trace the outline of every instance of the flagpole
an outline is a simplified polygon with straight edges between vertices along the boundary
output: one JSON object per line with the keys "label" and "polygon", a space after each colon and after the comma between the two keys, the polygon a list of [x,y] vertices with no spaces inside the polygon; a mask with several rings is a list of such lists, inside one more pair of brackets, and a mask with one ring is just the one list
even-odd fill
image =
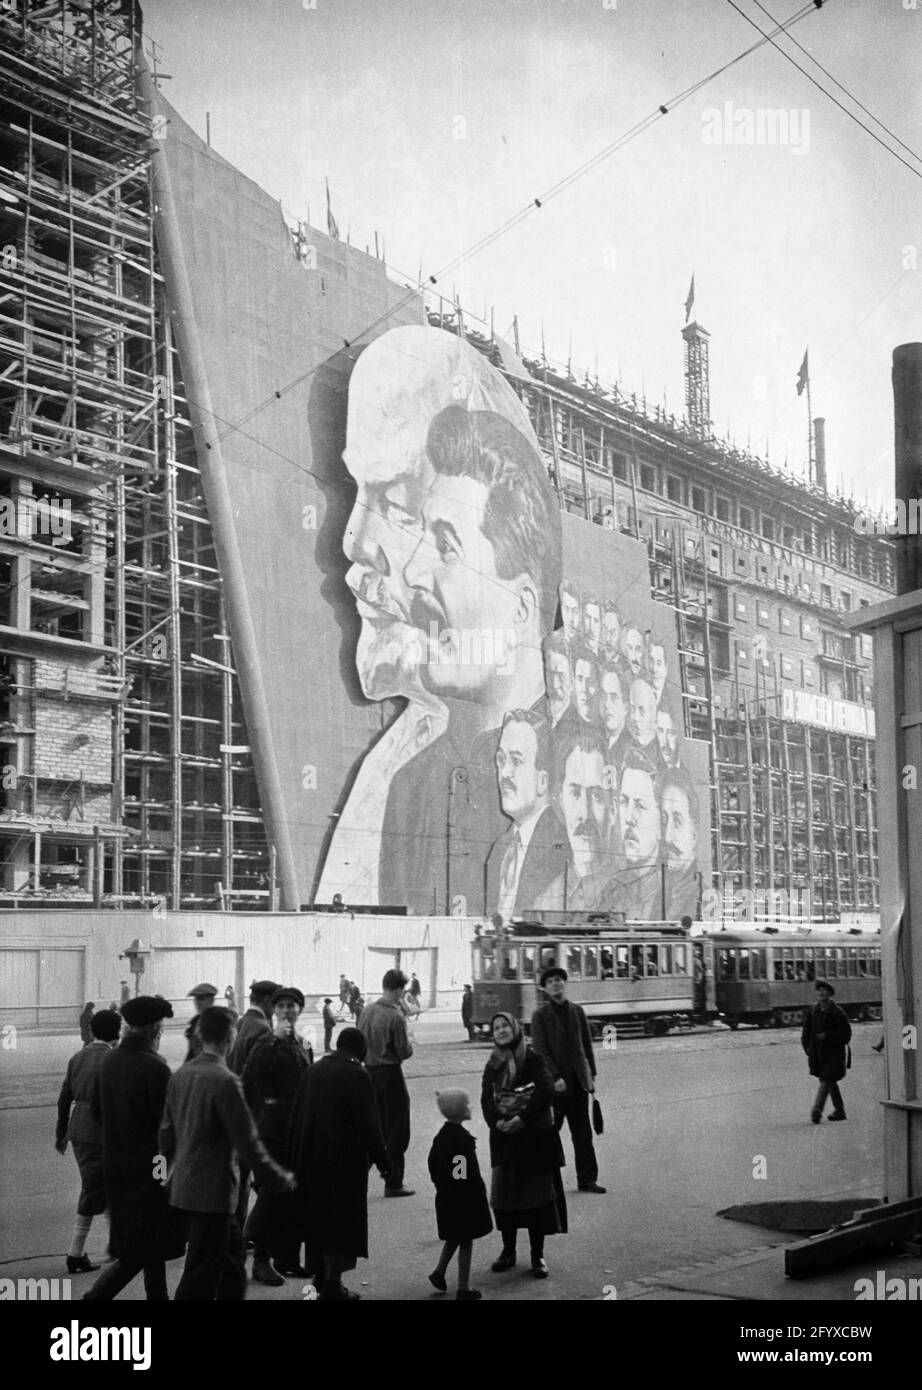
{"label": "flagpole", "polygon": [[811,486],[814,482],[813,426],[810,374],[808,361],[808,366],[806,378],[806,389],[808,420],[808,480]]}

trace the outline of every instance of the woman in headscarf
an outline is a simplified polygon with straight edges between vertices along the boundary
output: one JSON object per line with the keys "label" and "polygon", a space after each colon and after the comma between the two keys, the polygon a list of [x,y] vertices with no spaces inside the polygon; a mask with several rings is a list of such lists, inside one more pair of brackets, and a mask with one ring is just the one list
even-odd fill
{"label": "woman in headscarf", "polygon": [[498,1230],[503,1238],[502,1252],[491,1268],[500,1273],[515,1266],[517,1231],[523,1226],[529,1233],[532,1272],[536,1278],[546,1278],[549,1272],[544,1259],[544,1236],[567,1231],[567,1214],[560,1173],[565,1157],[553,1122],[553,1081],[544,1059],[529,1049],[519,1024],[509,1013],[499,1012],[490,1019],[494,1047],[483,1074],[482,1111],[490,1130],[490,1152],[492,1168],[491,1201]]}

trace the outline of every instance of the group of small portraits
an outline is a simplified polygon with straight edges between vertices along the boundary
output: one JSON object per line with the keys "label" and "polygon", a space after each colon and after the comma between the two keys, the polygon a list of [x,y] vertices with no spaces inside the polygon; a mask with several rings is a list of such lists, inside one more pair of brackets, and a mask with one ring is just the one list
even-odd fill
{"label": "group of small portraits", "polygon": [[667,668],[665,643],[622,617],[615,603],[603,602],[566,581],[560,587],[561,626],[543,642],[546,697],[542,707],[506,711],[495,755],[499,806],[511,824],[493,846],[487,864],[487,907],[506,919],[534,910],[623,910],[629,918],[672,918],[694,910],[697,891],[698,793],[681,760],[682,734],[679,719],[666,688]]}

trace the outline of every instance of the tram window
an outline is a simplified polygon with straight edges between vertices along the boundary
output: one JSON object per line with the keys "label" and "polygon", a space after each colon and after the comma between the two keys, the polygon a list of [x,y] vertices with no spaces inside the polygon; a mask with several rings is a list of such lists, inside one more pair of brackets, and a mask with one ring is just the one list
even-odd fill
{"label": "tram window", "polygon": [[643,965],[643,947],[639,945],[633,945],[631,948],[631,980],[636,981],[642,979],[644,974]]}
{"label": "tram window", "polygon": [[584,947],[584,976],[588,981],[589,979],[596,980],[599,976],[599,948],[593,945]]}
{"label": "tram window", "polygon": [[857,952],[858,973],[861,978],[867,978],[868,974],[868,958],[865,948],[859,948]]}
{"label": "tram window", "polygon": [[[601,949],[601,976],[602,980],[610,980],[614,978],[615,973],[613,952],[610,947],[604,946]],[[619,956],[619,978],[627,975],[626,948],[619,948],[619,951],[625,951],[623,976],[621,970],[621,962]]]}
{"label": "tram window", "polygon": [[674,973],[688,975],[687,956],[687,947],[683,944],[678,944],[673,948],[674,962]]}
{"label": "tram window", "polygon": [[766,954],[764,950],[758,949],[753,949],[750,953],[752,979],[766,979]]}
{"label": "tram window", "polygon": [[719,978],[722,980],[731,980],[735,978],[735,960],[733,951],[722,949],[718,953],[718,964]]}
{"label": "tram window", "polygon": [[503,961],[502,978],[505,980],[516,980],[518,973],[518,948],[510,947],[505,950]]}
{"label": "tram window", "polygon": [[773,950],[773,978],[775,982],[780,982],[784,980],[784,966],[780,950]]}
{"label": "tram window", "polygon": [[795,953],[795,968],[796,980],[799,982],[804,982],[806,978],[806,973],[803,948],[796,948]]}
{"label": "tram window", "polygon": [[628,979],[630,975],[630,971],[629,948],[625,945],[620,945],[616,947],[616,977],[619,979]]}
{"label": "tram window", "polygon": [[874,974],[879,977],[881,974],[881,956],[879,950],[875,952],[874,959]]}
{"label": "tram window", "polygon": [[847,970],[849,978],[856,978],[858,973],[857,966],[857,952],[856,948],[847,948]]}
{"label": "tram window", "polygon": [[738,953],[738,977],[741,981],[750,979],[749,958],[749,952],[745,949],[741,949]]}
{"label": "tram window", "polygon": [[567,948],[567,969],[569,977],[573,980],[582,979],[581,947],[572,945]]}
{"label": "tram window", "polygon": [[673,971],[672,954],[672,946],[667,944],[660,947],[660,973],[664,975],[672,975]]}
{"label": "tram window", "polygon": [[795,976],[793,952],[790,948],[785,948],[783,953],[784,957],[784,977],[786,982],[795,982]]}
{"label": "tram window", "polygon": [[523,979],[532,980],[535,974],[535,947],[529,945],[521,948],[521,975]]}
{"label": "tram window", "polygon": [[486,981],[491,981],[496,979],[496,966],[495,949],[491,943],[484,945],[482,953],[482,978]]}
{"label": "tram window", "polygon": [[814,982],[816,975],[816,965],[814,948],[805,946],[804,950],[806,970],[806,978],[808,982]]}
{"label": "tram window", "polygon": [[837,964],[838,978],[845,978],[846,974],[846,953],[845,948],[838,947],[835,952]]}
{"label": "tram window", "polygon": [[557,964],[555,948],[551,947],[543,947],[541,950],[541,969],[542,971]]}
{"label": "tram window", "polygon": [[646,975],[654,977],[658,975],[658,968],[657,949],[656,945],[648,945],[646,949]]}

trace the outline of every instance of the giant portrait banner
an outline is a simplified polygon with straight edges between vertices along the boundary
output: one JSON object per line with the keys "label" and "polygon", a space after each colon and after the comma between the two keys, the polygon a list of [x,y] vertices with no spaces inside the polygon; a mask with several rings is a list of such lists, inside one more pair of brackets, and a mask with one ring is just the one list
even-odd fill
{"label": "giant portrait banner", "polygon": [[166,281],[183,290],[188,362],[200,356],[209,402],[199,453],[220,564],[242,580],[227,587],[228,616],[269,834],[280,851],[289,907],[312,902],[401,908],[413,913],[498,914],[505,920],[543,911],[618,911],[640,920],[692,914],[709,875],[708,747],[684,739],[674,615],[650,599],[648,556],[644,544],[562,512],[525,407],[503,376],[462,337],[421,324],[421,308],[388,281],[379,262],[316,234],[315,256],[299,263],[276,204],[207,148],[174,116],[162,154],[169,168],[177,243],[167,254]]}

